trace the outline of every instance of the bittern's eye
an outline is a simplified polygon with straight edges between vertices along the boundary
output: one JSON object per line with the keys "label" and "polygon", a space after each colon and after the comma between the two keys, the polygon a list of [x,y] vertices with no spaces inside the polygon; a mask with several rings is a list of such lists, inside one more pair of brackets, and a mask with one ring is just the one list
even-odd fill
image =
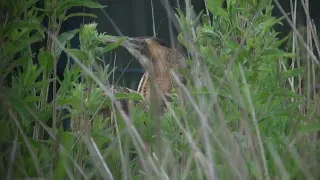
{"label": "bittern's eye", "polygon": [[140,48],[140,52],[146,56],[147,56],[151,55],[149,53],[149,49],[148,45],[146,41],[141,41],[139,47]]}
{"label": "bittern's eye", "polygon": [[146,41],[141,41],[140,45],[141,45],[142,48],[147,48],[147,44],[148,45]]}

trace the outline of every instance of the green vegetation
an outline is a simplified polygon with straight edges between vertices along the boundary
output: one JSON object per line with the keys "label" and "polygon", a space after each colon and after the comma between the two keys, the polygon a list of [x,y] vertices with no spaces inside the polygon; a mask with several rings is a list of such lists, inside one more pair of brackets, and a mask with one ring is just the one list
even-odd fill
{"label": "green vegetation", "polygon": [[[125,98],[132,100],[139,100],[141,96],[122,93],[111,94],[108,78],[115,70],[101,60],[102,55],[117,48],[122,41],[106,44],[104,40],[108,35],[96,31],[96,24],[83,24],[81,28],[66,32],[60,32],[61,25],[65,20],[74,16],[86,16],[95,17],[94,14],[73,14],[66,16],[67,10],[74,6],[82,6],[90,8],[103,8],[100,4],[87,0],[67,0],[45,1],[44,9],[36,8],[36,0],[10,0],[1,2],[0,27],[0,73],[0,100],[0,174],[9,179],[19,179],[28,177],[50,179],[213,179],[213,175],[221,179],[320,179],[320,145],[317,133],[320,129],[319,110],[319,95],[316,91],[316,83],[319,78],[318,59],[313,53],[313,44],[318,43],[316,31],[309,20],[303,31],[293,28],[293,33],[283,39],[278,39],[273,27],[281,21],[271,15],[272,7],[271,0],[259,1],[228,1],[228,8],[222,8],[219,0],[207,0],[207,9],[214,14],[212,23],[205,12],[193,19],[191,7],[185,11],[177,10],[176,16],[182,31],[177,38],[187,49],[192,73],[186,75],[190,83],[186,86],[178,86],[172,94],[173,102],[168,103],[168,108],[164,115],[154,121],[152,113],[144,112],[143,108],[131,106],[129,118],[116,107],[111,106],[114,99]],[[66,68],[63,79],[59,79],[55,74],[57,61],[63,51],[75,60],[75,65],[70,69]],[[57,82],[61,85],[52,102],[48,102],[50,82]],[[82,132],[64,131],[62,125],[63,118],[71,118],[73,129],[87,129]],[[69,41],[75,37],[79,33],[80,49],[71,49]],[[106,118],[97,112],[106,107],[113,109],[113,116]],[[49,20],[48,28],[40,25],[45,19]],[[61,109],[68,109],[70,113],[63,113]],[[280,46],[287,47],[284,51]],[[58,88],[53,86],[54,91]]]}

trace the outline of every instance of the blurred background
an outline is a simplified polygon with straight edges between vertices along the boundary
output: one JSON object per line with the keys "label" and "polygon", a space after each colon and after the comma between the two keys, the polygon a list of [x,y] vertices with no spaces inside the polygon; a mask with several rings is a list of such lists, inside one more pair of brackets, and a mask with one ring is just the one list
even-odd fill
{"label": "blurred background", "polygon": [[[169,16],[176,17],[171,12],[167,12],[164,7],[165,2],[171,7],[184,9],[185,0],[168,0],[166,1],[156,0],[97,0],[100,4],[108,6],[102,10],[79,8],[73,8],[68,12],[80,12],[95,13],[98,17],[98,19],[77,17],[70,18],[62,27],[61,32],[68,31],[79,27],[83,23],[87,23],[94,22],[98,23],[98,30],[100,33],[104,32],[110,35],[120,35],[136,37],[137,36],[153,36],[152,4],[153,4],[155,31],[156,29],[156,36],[161,39],[170,42],[170,39],[176,39],[177,34],[177,30],[169,19]],[[104,58],[106,62],[117,67],[115,75],[115,81],[117,81],[117,85],[126,86],[133,89],[137,88],[140,79],[143,73],[143,69],[124,48],[119,48],[111,53],[106,54]],[[314,19],[316,25],[320,23],[320,12],[316,9],[320,7],[320,0],[310,0],[309,2],[311,18]],[[279,37],[283,37],[288,34],[291,28],[284,19],[283,21],[284,25],[275,27],[277,31],[280,32]],[[197,14],[204,10],[205,10],[204,0],[191,0],[194,9]],[[305,22],[305,14],[299,0],[297,6],[299,7],[298,22],[297,21],[298,26],[304,26],[303,22]],[[287,13],[291,13],[290,4],[294,4],[296,0],[279,0],[284,9]],[[65,68],[66,60],[66,56],[61,56],[58,66],[58,72],[59,76],[63,76],[63,69]],[[277,17],[281,17],[282,14],[275,5],[273,14]],[[74,38],[72,42],[72,47],[75,48],[79,46],[79,42],[77,38]],[[100,11],[98,12],[90,12],[92,11]]]}

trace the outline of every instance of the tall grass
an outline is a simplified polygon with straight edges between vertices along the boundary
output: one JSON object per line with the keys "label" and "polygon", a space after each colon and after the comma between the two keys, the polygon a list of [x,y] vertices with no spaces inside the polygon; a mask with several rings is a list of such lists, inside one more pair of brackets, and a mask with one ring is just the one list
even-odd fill
{"label": "tall grass", "polygon": [[[71,6],[83,6],[91,8],[104,8],[98,4],[90,1],[46,1],[43,9],[36,8],[36,1],[29,0],[24,3],[16,1],[6,1],[1,4],[1,19],[4,23],[0,29],[1,59],[1,114],[0,127],[1,155],[0,172],[8,179],[32,178],[55,179],[319,179],[319,139],[316,133],[320,130],[319,115],[319,95],[317,91],[319,55],[319,45],[315,26],[309,16],[309,6],[307,0],[301,2],[307,15],[307,26],[302,28],[297,27],[297,1],[292,1],[292,12],[290,17],[283,12],[284,18],[292,27],[292,34],[282,39],[278,38],[273,26],[282,22],[271,14],[272,8],[281,8],[277,0],[272,7],[272,0],[259,1],[227,1],[227,8],[222,8],[220,1],[212,0],[206,1],[206,11],[198,15],[193,12],[190,2],[186,1],[186,9],[175,10],[163,1],[168,13],[175,12],[175,16],[168,16],[178,20],[174,26],[182,30],[177,38],[188,52],[187,61],[192,69],[188,72],[171,72],[177,88],[170,95],[174,101],[166,102],[167,110],[162,116],[156,117],[152,110],[145,112],[142,106],[130,106],[130,116],[121,109],[118,99],[126,99],[132,102],[142,99],[138,94],[114,93],[108,80],[113,73],[110,65],[101,62],[103,54],[117,48],[124,39],[108,44],[105,40],[112,37],[106,34],[97,32],[95,23],[81,25],[80,29],[67,32],[59,32],[63,21],[72,16],[85,16],[96,17],[92,14],[66,14]],[[71,57],[76,63],[64,71],[64,79],[59,79],[55,74],[55,65],[62,52],[67,54],[69,64]],[[49,82],[59,82],[60,88],[53,97],[54,101],[48,101],[49,93]],[[70,40],[79,34],[80,45],[79,49],[70,49]],[[65,131],[62,125],[66,118],[71,120],[71,128]],[[188,84],[184,85],[178,80],[179,73],[188,78]],[[46,17],[50,20],[47,28],[40,25]],[[110,116],[105,115],[106,108],[113,110]],[[39,49],[34,44],[44,41]],[[208,15],[209,10],[213,15],[212,21]],[[284,44],[287,48],[281,49]]]}

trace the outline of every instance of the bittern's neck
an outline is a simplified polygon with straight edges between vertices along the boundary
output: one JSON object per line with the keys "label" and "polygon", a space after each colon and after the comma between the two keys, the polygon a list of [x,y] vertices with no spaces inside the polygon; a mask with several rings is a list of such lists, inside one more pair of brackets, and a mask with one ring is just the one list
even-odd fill
{"label": "bittern's neck", "polygon": [[145,72],[142,77],[139,83],[137,91],[138,92],[141,94],[142,94],[143,98],[145,96],[144,91],[147,85],[148,77],[148,76],[147,72]]}

